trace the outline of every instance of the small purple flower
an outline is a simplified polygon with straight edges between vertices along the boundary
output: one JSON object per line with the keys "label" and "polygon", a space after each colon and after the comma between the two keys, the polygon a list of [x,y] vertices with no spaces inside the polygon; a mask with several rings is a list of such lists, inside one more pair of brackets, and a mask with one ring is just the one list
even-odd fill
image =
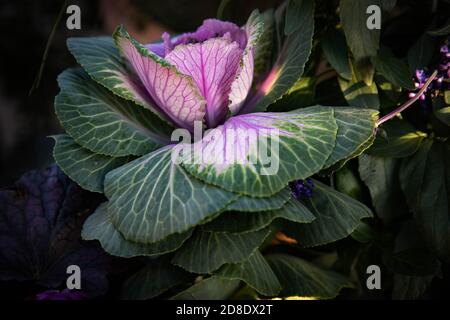
{"label": "small purple flower", "polygon": [[61,291],[59,290],[47,290],[36,295],[36,300],[83,300],[87,298],[87,297],[84,293],[80,292],[82,291],[65,289]]}
{"label": "small purple flower", "polygon": [[446,44],[442,46],[441,45],[440,52],[442,53],[448,58],[450,58],[449,46],[450,45]]}
{"label": "small purple flower", "polygon": [[[448,39],[445,44],[440,47],[441,59],[439,64],[437,68],[438,72],[437,76],[426,89],[425,91],[419,98],[421,106],[425,109],[429,109],[428,106],[428,98],[434,95],[440,91],[444,91],[449,90],[450,86],[449,84],[450,74],[450,62],[449,43]],[[419,90],[422,88],[430,76],[431,72],[423,69],[417,69],[415,73],[415,87]],[[408,97],[412,98],[415,94],[414,92],[410,92]]]}
{"label": "small purple flower", "polygon": [[300,200],[304,199],[308,199],[312,197],[313,193],[314,184],[312,178],[308,178],[304,180],[297,180],[290,183],[290,187],[293,195],[296,199]]}
{"label": "small purple flower", "polygon": [[416,82],[416,86],[417,88],[421,88],[426,81],[427,80],[427,76],[426,72],[422,69],[417,69],[415,75],[419,82]]}

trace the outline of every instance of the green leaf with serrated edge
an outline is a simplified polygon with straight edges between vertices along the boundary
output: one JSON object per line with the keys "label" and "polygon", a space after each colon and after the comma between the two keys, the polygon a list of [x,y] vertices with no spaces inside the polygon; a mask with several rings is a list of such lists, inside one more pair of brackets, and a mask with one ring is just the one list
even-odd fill
{"label": "green leaf with serrated edge", "polygon": [[192,234],[192,230],[179,234],[171,235],[160,241],[150,244],[138,243],[126,240],[123,236],[114,226],[110,220],[107,210],[107,203],[102,203],[96,210],[85,222],[82,231],[82,238],[85,240],[98,240],[105,251],[112,255],[127,258],[138,256],[153,256],[160,255],[177,250]]}
{"label": "green leaf with serrated edge", "polygon": [[446,107],[435,111],[434,114],[439,120],[448,126],[450,126],[450,107]]}
{"label": "green leaf with serrated edge", "polygon": [[299,223],[310,223],[316,218],[305,206],[295,199],[290,199],[281,209],[270,211],[246,213],[232,212],[226,212],[221,214],[218,218],[203,226],[203,229],[207,231],[219,232],[236,233],[252,232],[263,229],[271,224],[275,219],[282,219]]}
{"label": "green leaf with serrated edge", "polygon": [[368,188],[371,196],[372,202],[376,210],[377,215],[386,223],[391,222],[406,211],[405,205],[401,206],[404,202],[398,178],[399,169],[400,165],[400,161],[394,158],[389,157],[385,158],[363,154],[359,158],[359,171],[361,178]]}
{"label": "green leaf with serrated edge", "polygon": [[262,198],[255,198],[247,196],[241,196],[235,201],[228,205],[226,210],[230,211],[247,212],[252,212],[267,211],[279,209],[291,198],[291,192],[289,188],[286,188],[281,191],[270,197]]}
{"label": "green leaf with serrated edge", "polygon": [[272,59],[272,54],[274,42],[274,13],[273,9],[269,9],[262,13],[262,18],[264,23],[264,27],[263,32],[257,43],[254,48],[254,79],[258,79],[259,77],[267,72],[271,65]]}
{"label": "green leaf with serrated edge", "polygon": [[103,193],[104,181],[105,175],[110,171],[124,164],[129,160],[128,157],[122,157],[118,158],[97,154],[80,146],[68,135],[60,134],[51,137],[55,140],[55,143],[53,154],[54,158],[59,167],[74,181],[83,188],[89,191]]}
{"label": "green leaf with serrated edge", "polygon": [[378,134],[373,144],[366,152],[371,155],[383,157],[402,158],[410,156],[416,152],[427,135],[425,133],[418,131],[410,124],[406,121],[397,119],[393,119],[388,122],[384,123],[380,129],[384,131],[387,135]]}
{"label": "green leaf with serrated edge", "polygon": [[294,0],[289,0],[288,3],[286,10],[286,15],[284,29],[284,33],[287,37],[288,36],[295,32],[300,28],[299,21],[297,20],[300,15],[301,15],[302,5],[303,0],[299,0],[293,1]]}
{"label": "green leaf with serrated edge", "polygon": [[110,172],[105,178],[105,193],[109,200],[108,209],[112,222],[127,240],[143,243],[151,243],[159,241],[172,234],[186,231],[198,224],[212,218],[239,196],[237,195],[201,182],[192,177],[179,165],[172,158],[172,152],[173,146],[167,146],[131,162]]}
{"label": "green leaf with serrated edge", "polygon": [[293,296],[297,296],[310,298],[329,299],[336,297],[342,288],[349,288],[353,287],[352,283],[344,276],[336,272],[322,269],[307,261],[287,254],[272,254],[265,257],[281,284],[282,288],[280,296],[284,297]]}
{"label": "green leaf with serrated edge", "polygon": [[[300,9],[296,11],[296,15],[292,17],[291,21],[296,24],[295,29],[302,31],[293,33],[288,36],[281,38],[282,46],[275,63],[265,80],[260,87],[255,97],[243,108],[244,112],[255,111],[264,111],[269,105],[282,97],[300,78],[304,71],[304,67],[309,57],[311,51],[314,26],[314,1],[310,0],[302,0],[300,4]],[[282,33],[278,30],[277,34]]]}
{"label": "green leaf with serrated edge", "polygon": [[316,106],[283,113],[256,113],[237,116],[231,118],[221,126],[206,133],[203,139],[194,143],[190,149],[183,153],[183,166],[190,173],[199,179],[227,190],[255,197],[266,197],[274,194],[282,189],[293,179],[304,179],[319,171],[334,148],[337,130],[337,126],[333,114],[333,108]]}
{"label": "green leaf with serrated edge", "polygon": [[386,55],[380,54],[381,55],[371,58],[371,61],[374,66],[376,70],[380,74],[393,84],[408,90],[415,90],[415,86],[411,75],[407,65],[401,60],[393,56]]}
{"label": "green leaf with serrated edge", "polygon": [[237,264],[227,264],[223,266],[216,272],[214,274],[226,279],[233,280],[241,280],[261,294],[267,296],[275,296],[281,289],[280,283],[274,273],[261,253],[257,250],[244,262]]}
{"label": "green leaf with serrated edge", "polygon": [[170,298],[172,300],[224,300],[228,298],[239,288],[240,284],[240,280],[230,280],[217,276],[212,276],[208,278],[203,280],[202,280],[194,285]]}
{"label": "green leaf with serrated edge", "polygon": [[380,0],[340,0],[340,16],[347,42],[356,60],[359,60],[367,57],[376,56],[379,48],[380,33],[380,29],[368,29],[367,23],[370,15],[365,12],[370,5],[376,5],[380,8]]}
{"label": "green leaf with serrated edge", "polygon": [[314,180],[313,196],[310,199],[302,200],[303,204],[316,216],[315,220],[307,224],[299,224],[290,222],[283,224],[283,230],[290,236],[296,239],[302,246],[309,247],[321,245],[336,241],[346,237],[352,233],[358,226],[363,218],[373,217],[371,211],[364,205],[358,201],[325,185],[318,181]]}
{"label": "green leaf with serrated edge", "polygon": [[205,231],[201,229],[197,229],[192,237],[184,244],[182,248],[177,251],[172,261],[172,263],[190,272],[197,273],[210,273],[216,270],[223,265],[227,263],[239,263],[247,259],[254,252],[258,249],[270,232],[267,228],[258,231],[239,234],[234,234],[218,232],[213,232]]}
{"label": "green leaf with serrated edge", "polygon": [[128,101],[122,99],[116,96],[90,79],[88,75],[80,69],[68,69],[57,78],[61,91],[55,99],[55,111],[62,125],[68,134],[80,145],[94,152],[112,156],[143,155],[169,142],[172,129],[164,124],[149,111]]}
{"label": "green leaf with serrated edge", "polygon": [[347,46],[345,38],[341,30],[332,29],[323,36],[321,43],[322,48],[325,56],[327,60],[330,64],[338,73],[342,77],[347,80],[351,80],[352,76],[352,72],[350,64],[347,50]]}
{"label": "green leaf with serrated edge", "polygon": [[351,237],[355,240],[361,243],[367,243],[378,240],[377,239],[377,235],[378,237],[377,231],[376,231],[370,226],[367,223],[361,222],[354,232],[352,232]]}
{"label": "green leaf with serrated edge", "polygon": [[128,278],[123,285],[121,298],[127,300],[147,300],[156,297],[177,285],[187,283],[192,280],[192,276],[181,268],[174,266],[170,263],[170,256],[165,255],[155,260],[149,261],[143,268]]}
{"label": "green leaf with serrated edge", "polygon": [[375,138],[373,134],[370,138],[363,142],[355,152],[326,169],[321,171],[319,174],[322,175],[329,175],[339,170],[350,160],[362,154],[371,146]]}
{"label": "green leaf with serrated edge", "polygon": [[366,145],[369,139],[371,141],[378,117],[378,112],[371,109],[361,109],[341,107],[334,107],[334,114],[338,128],[336,143],[333,151],[325,163],[324,168],[329,167],[341,160],[355,157],[362,152],[361,148],[363,147],[368,148]]}
{"label": "green leaf with serrated edge", "polygon": [[126,64],[123,60],[118,49],[114,43],[112,37],[85,37],[81,38],[68,38],[67,45],[70,51],[77,61],[90,76],[94,80],[120,97],[134,102],[143,107],[150,110],[160,118],[170,123],[166,116],[151,102],[145,89],[139,81],[131,72]]}
{"label": "green leaf with serrated edge", "polygon": [[442,259],[446,261],[450,261],[450,207],[449,203],[450,193],[450,171],[449,167],[450,159],[450,146],[449,142],[442,142],[425,139],[418,151],[411,157],[403,160],[400,170],[400,183],[409,207],[413,212],[416,223],[426,241],[438,255]]}
{"label": "green leaf with serrated edge", "polygon": [[380,104],[377,87],[374,81],[369,87],[364,81],[358,81],[354,80],[348,81],[342,78],[338,78],[338,82],[344,96],[349,106],[369,108],[379,110]]}

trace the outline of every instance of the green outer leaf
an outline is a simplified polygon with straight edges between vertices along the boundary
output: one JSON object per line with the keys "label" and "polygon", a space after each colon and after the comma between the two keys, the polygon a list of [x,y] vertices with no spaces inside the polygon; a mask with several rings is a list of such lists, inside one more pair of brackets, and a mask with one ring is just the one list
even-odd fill
{"label": "green outer leaf", "polygon": [[369,139],[362,143],[358,149],[353,153],[346,158],[338,162],[330,167],[325,169],[326,170],[322,170],[320,174],[323,175],[329,175],[339,170],[350,160],[360,155],[368,149],[372,144],[376,136],[372,135]]}
{"label": "green outer leaf", "polygon": [[61,91],[55,99],[55,111],[62,125],[70,136],[80,145],[96,153],[113,156],[143,155],[161,146],[169,141],[171,131],[169,127],[162,125],[161,121],[150,112],[132,103],[119,98],[90,79],[86,73],[79,69],[68,69],[57,78]]}
{"label": "green outer leaf", "polygon": [[108,207],[112,222],[127,240],[144,243],[150,243],[159,241],[172,234],[186,231],[198,224],[212,218],[222,210],[232,201],[236,199],[237,195],[203,183],[190,176],[178,165],[171,160],[173,146],[167,146],[131,162],[109,173],[105,180],[105,194],[110,200]]}
{"label": "green outer leaf", "polygon": [[406,211],[402,202],[403,195],[400,188],[400,183],[398,177],[400,161],[394,158],[385,158],[363,154],[359,158],[359,172],[362,179],[369,189],[373,204],[379,217],[386,223],[392,222],[393,220]]}
{"label": "green outer leaf", "polygon": [[262,18],[264,23],[264,27],[263,32],[259,40],[256,44],[254,48],[254,79],[258,79],[262,75],[266,73],[271,65],[272,59],[272,53],[274,45],[274,13],[273,9],[269,9],[262,13]]}
{"label": "green outer leaf", "polygon": [[303,0],[289,0],[288,3],[286,11],[286,15],[284,29],[284,33],[287,37],[297,31],[300,27],[299,23],[298,18],[302,13]]}
{"label": "green outer leaf", "polygon": [[394,84],[405,89],[412,90],[416,89],[411,75],[407,65],[403,61],[392,56],[384,55],[379,55],[381,56],[372,57],[371,61],[377,71],[389,81]]}
{"label": "green outer leaf", "polygon": [[347,50],[347,46],[345,38],[341,30],[331,29],[322,38],[321,44],[324,54],[326,58],[330,64],[338,73],[342,77],[347,80],[352,80],[352,72],[350,64]]}
{"label": "green outer leaf", "polygon": [[255,251],[249,258],[248,260],[238,264],[228,264],[221,267],[215,274],[226,279],[233,280],[242,280],[261,294],[267,296],[275,296],[281,290],[281,286],[277,278],[263,256],[259,251]]}
{"label": "green outer leaf", "polygon": [[128,157],[116,158],[93,153],[93,152],[80,146],[68,135],[60,134],[51,137],[55,140],[55,143],[53,154],[54,158],[59,167],[73,180],[83,188],[89,191],[103,193],[105,175],[110,171],[124,164],[128,161]]}
{"label": "green outer leaf", "polygon": [[372,217],[371,211],[364,205],[358,201],[323,184],[318,181],[314,180],[314,184],[313,195],[311,199],[302,201],[316,217],[314,221],[308,224],[300,224],[288,223],[284,225],[286,233],[297,240],[303,246],[308,247],[321,245],[336,241],[346,237],[352,233],[359,225],[361,219],[365,218]]}
{"label": "green outer leaf", "polygon": [[226,209],[227,211],[250,212],[268,211],[273,210],[279,209],[284,206],[287,201],[291,198],[291,192],[289,188],[285,188],[271,197],[261,198],[255,198],[247,196],[241,196],[235,201],[228,205]]}
{"label": "green outer leaf", "polygon": [[425,239],[432,247],[440,257],[446,261],[450,261],[450,207],[449,203],[450,193],[450,143],[434,141],[426,139],[422,144],[418,151],[411,157],[403,160],[400,170],[400,180],[402,189],[406,197],[408,205],[413,212],[417,224]]}
{"label": "green outer leaf", "polygon": [[249,258],[250,255],[256,251],[266,238],[271,231],[267,229],[258,230],[260,231],[238,234],[234,234],[210,232],[201,230],[197,230],[193,235],[174,256],[172,263],[190,272],[197,273],[210,273],[216,270],[221,266],[227,263],[239,263]]}
{"label": "green outer leaf", "polygon": [[297,22],[295,29],[302,32],[295,32],[286,37],[283,42],[283,46],[273,67],[266,80],[262,86],[263,90],[256,96],[260,98],[255,105],[248,103],[249,108],[253,111],[264,111],[271,104],[282,97],[301,77],[304,71],[304,67],[309,57],[311,51],[314,28],[314,0],[301,0],[300,9],[296,11],[296,15],[291,19],[292,23]]}
{"label": "green outer leaf", "polygon": [[361,153],[368,147],[367,143],[372,141],[373,135],[378,117],[378,112],[371,109],[360,109],[341,107],[334,107],[334,114],[338,128],[336,143],[335,148],[325,163],[324,168],[329,167],[341,160],[348,159],[358,156]]}
{"label": "green outer leaf", "polygon": [[[234,117],[222,126],[216,128],[216,132],[222,132],[221,138],[214,139],[214,133],[207,134],[202,140],[195,143],[191,153],[187,152],[183,167],[190,173],[201,180],[230,191],[256,197],[265,197],[273,195],[285,187],[289,181],[306,178],[319,171],[334,148],[337,129],[336,121],[333,116],[335,109],[328,107],[315,106],[284,113],[259,113]],[[197,156],[210,148],[217,150],[226,150],[225,145],[229,148],[235,148],[235,145],[231,146],[224,132],[241,127],[242,123],[255,128],[259,126],[263,128],[279,129],[279,137],[260,136],[258,131],[254,142],[256,146],[274,146],[273,139],[279,143],[279,153],[273,152],[271,156],[272,164],[278,162],[278,171],[274,174],[263,175],[265,167],[260,160],[267,156],[264,148],[255,148],[251,158],[257,159],[258,163],[242,164],[230,161],[227,163],[218,156],[223,157],[223,153],[211,159],[205,164],[205,158],[199,160]],[[222,165],[223,161],[227,165]]]}
{"label": "green outer leaf", "polygon": [[180,234],[176,234],[169,236],[161,241],[150,244],[134,243],[136,242],[127,241],[123,236],[114,226],[108,217],[107,208],[107,203],[102,203],[96,210],[85,222],[82,231],[82,238],[85,240],[98,240],[105,251],[112,255],[127,258],[138,256],[151,256],[160,255],[177,250],[192,234],[192,230]]}
{"label": "green outer leaf", "polygon": [[341,20],[348,44],[356,60],[359,60],[367,57],[376,56],[379,48],[380,30],[376,29],[370,31],[367,27],[366,22],[369,15],[365,12],[369,5],[376,5],[381,8],[379,0],[341,0],[340,5],[340,14]]}
{"label": "green outer leaf", "polygon": [[387,133],[387,138],[385,138],[380,134],[378,135],[370,149],[366,150],[368,154],[383,157],[402,158],[411,156],[416,152],[427,135],[425,133],[418,131],[406,121],[396,119],[392,119],[391,121],[384,123],[381,129]]}
{"label": "green outer leaf", "polygon": [[435,111],[434,114],[439,120],[448,126],[450,126],[450,107],[445,107]]}
{"label": "green outer leaf", "polygon": [[189,288],[181,292],[170,298],[172,300],[224,300],[230,297],[238,288],[240,284],[240,280],[229,280],[222,278],[218,276],[212,276],[195,284]]}
{"label": "green outer leaf", "polygon": [[227,212],[223,213],[217,218],[211,222],[203,226],[204,231],[235,233],[253,232],[268,227],[275,219],[282,219],[299,223],[310,223],[316,218],[305,206],[295,199],[291,199],[280,209],[274,211],[256,212],[249,213]]}
{"label": "green outer leaf", "polygon": [[243,28],[246,30],[248,39],[247,41],[247,45],[246,49],[252,48],[253,49],[259,42],[262,35],[264,31],[264,20],[258,9],[254,9],[256,10],[253,10],[248,19],[245,26]]}
{"label": "green outer leaf", "polygon": [[193,277],[182,269],[172,265],[168,256],[164,256],[153,261],[149,261],[147,265],[127,279],[122,290],[122,299],[129,300],[147,300],[156,297],[175,286],[184,283],[188,283],[191,279]]}
{"label": "green outer leaf", "polygon": [[140,82],[136,80],[125,64],[112,38],[113,37],[87,37],[83,38],[68,38],[67,45],[70,51],[77,61],[90,76],[94,80],[109,90],[116,95],[124,99],[129,100],[145,108],[150,110],[160,118],[168,123],[170,123],[162,112],[150,102],[148,95],[145,91]]}
{"label": "green outer leaf", "polygon": [[342,78],[338,78],[338,82],[344,96],[349,106],[370,108],[375,109],[379,109],[380,105],[377,86],[374,82],[369,86],[363,81],[358,81],[354,80],[348,81]]}
{"label": "green outer leaf", "polygon": [[330,299],[336,297],[341,289],[346,287],[349,288],[353,287],[352,283],[345,277],[340,274],[333,271],[324,270],[305,260],[292,256],[284,254],[271,254],[266,257],[275,274],[281,283],[282,289],[280,296],[284,297],[293,296],[310,297],[324,299]]}

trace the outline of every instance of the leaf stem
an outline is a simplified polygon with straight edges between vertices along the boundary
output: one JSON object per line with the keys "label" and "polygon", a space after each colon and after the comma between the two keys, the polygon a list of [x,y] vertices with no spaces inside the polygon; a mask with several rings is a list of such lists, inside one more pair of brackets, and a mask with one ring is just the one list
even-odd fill
{"label": "leaf stem", "polygon": [[231,0],[222,0],[220,3],[220,4],[217,11],[217,19],[221,20],[224,19],[224,12],[226,7]]}
{"label": "leaf stem", "polygon": [[384,123],[385,122],[391,119],[408,108],[410,106],[416,101],[418,100],[421,95],[425,92],[428,87],[435,78],[437,75],[437,70],[435,70],[431,76],[428,79],[423,86],[414,96],[399,107],[393,111],[384,116],[377,121],[377,127]]}
{"label": "leaf stem", "polygon": [[46,44],[45,48],[39,69],[33,84],[30,90],[28,95],[30,96],[34,90],[38,88],[39,87],[44,68],[45,64],[46,64],[47,58],[51,44],[55,35],[57,28],[62,18],[64,12],[67,5],[68,0],[65,0],[62,5],[55,22],[53,26]]}

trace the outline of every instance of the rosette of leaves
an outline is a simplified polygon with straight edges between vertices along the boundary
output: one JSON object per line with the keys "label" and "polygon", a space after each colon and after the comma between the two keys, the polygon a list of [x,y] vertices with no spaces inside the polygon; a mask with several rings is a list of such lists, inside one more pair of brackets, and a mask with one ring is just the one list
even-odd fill
{"label": "rosette of leaves", "polygon": [[[144,299],[156,297],[168,290],[177,298],[225,298],[231,296],[243,282],[259,294],[266,296],[287,296],[296,295],[330,298],[336,296],[341,288],[352,285],[348,279],[333,271],[323,269],[297,256],[277,253],[267,255],[265,249],[271,241],[275,230],[282,228],[303,246],[322,245],[348,236],[370,212],[364,205],[318,181],[312,198],[300,201],[292,197],[288,186],[289,182],[339,167],[349,159],[361,154],[372,142],[378,112],[367,108],[312,106],[285,112],[265,112],[268,107],[288,93],[300,80],[311,51],[314,28],[314,1],[306,0],[287,2],[275,11],[253,12],[244,26],[212,19],[207,20],[194,32],[172,38],[167,34],[163,34],[163,42],[144,45],[137,42],[120,26],[112,37],[70,38],[67,46],[82,68],[63,71],[58,80],[61,90],[55,101],[56,113],[67,134],[55,136],[54,158],[61,168],[83,188],[105,194],[107,199],[85,223],[82,234],[85,240],[98,240],[107,253],[126,258],[141,256],[151,257],[148,266],[127,280],[123,297]],[[205,162],[173,161],[172,154],[177,145],[170,138],[176,128],[191,132],[199,121],[205,131],[202,138],[188,145],[189,150],[215,150]],[[272,153],[279,165],[277,174],[261,174],[266,165],[260,152],[245,146],[263,143],[271,144],[279,143],[279,153]],[[223,132],[255,129],[258,135],[240,141],[238,133],[233,140],[224,139]],[[226,162],[226,150],[244,150],[238,157],[256,159],[256,163]],[[276,129],[281,134],[275,138],[262,136],[266,129]]]}

